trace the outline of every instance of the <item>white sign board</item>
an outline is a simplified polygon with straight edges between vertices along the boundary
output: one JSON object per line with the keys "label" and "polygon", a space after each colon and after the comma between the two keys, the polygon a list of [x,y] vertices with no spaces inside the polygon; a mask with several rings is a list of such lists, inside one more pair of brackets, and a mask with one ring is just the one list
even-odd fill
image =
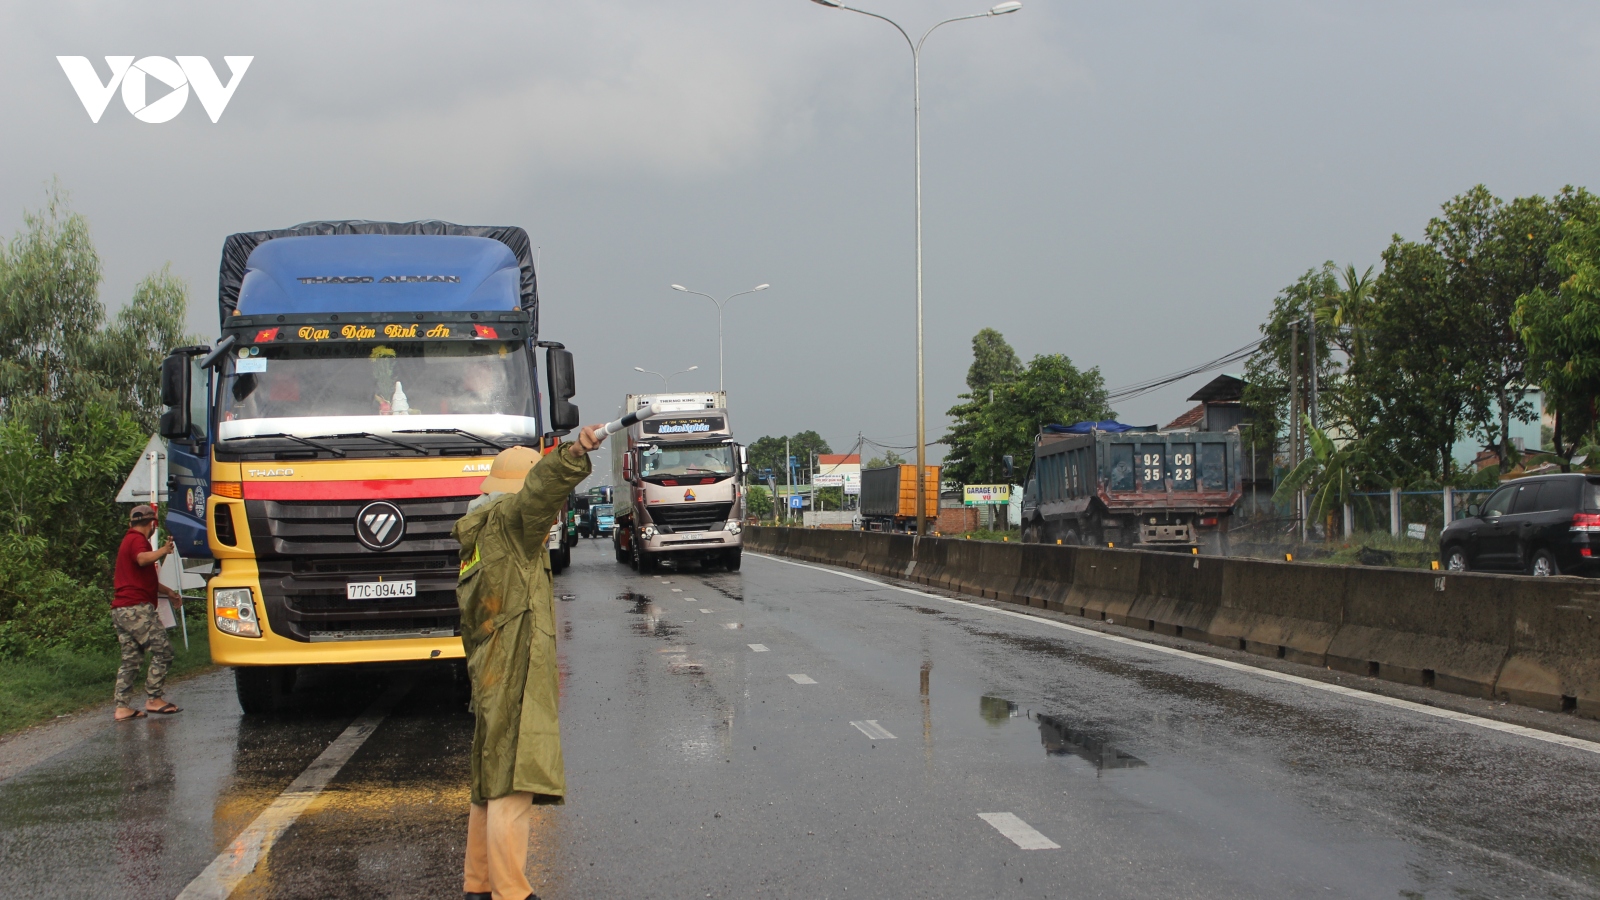
{"label": "white sign board", "polygon": [[1425,540],[1427,537],[1427,525],[1422,523],[1409,523],[1407,526],[1407,537],[1412,539]]}
{"label": "white sign board", "polygon": [[[164,440],[158,435],[153,434],[132,469],[115,499],[119,503],[144,503],[161,502],[165,500],[168,477],[167,448]],[[152,453],[155,457],[155,481],[157,490],[153,497],[151,491]]]}
{"label": "white sign board", "polygon": [[1003,484],[989,484],[985,485],[963,485],[963,499],[964,505],[1009,505],[1011,492],[1010,486]]}
{"label": "white sign board", "polygon": [[814,486],[821,487],[842,487],[845,483],[845,476],[842,474],[816,474],[812,476],[811,482]]}

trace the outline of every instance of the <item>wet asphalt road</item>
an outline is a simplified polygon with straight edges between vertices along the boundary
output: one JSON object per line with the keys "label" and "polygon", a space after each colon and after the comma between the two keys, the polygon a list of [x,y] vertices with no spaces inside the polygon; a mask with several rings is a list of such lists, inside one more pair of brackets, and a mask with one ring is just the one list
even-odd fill
{"label": "wet asphalt road", "polygon": [[[1173,657],[786,562],[747,556],[744,572],[636,574],[612,561],[608,545],[585,542],[557,583],[569,804],[536,810],[530,874],[545,899],[620,897],[1584,897],[1600,895],[1600,756]],[[171,692],[185,713],[106,728],[0,785],[0,894],[19,897],[175,897],[385,689],[400,681],[411,688],[232,895],[236,897],[459,897],[471,721],[445,667],[415,671],[308,671],[289,713],[242,719],[226,672],[190,680]],[[1009,813],[1034,835],[1058,848],[1024,849],[979,814]]]}

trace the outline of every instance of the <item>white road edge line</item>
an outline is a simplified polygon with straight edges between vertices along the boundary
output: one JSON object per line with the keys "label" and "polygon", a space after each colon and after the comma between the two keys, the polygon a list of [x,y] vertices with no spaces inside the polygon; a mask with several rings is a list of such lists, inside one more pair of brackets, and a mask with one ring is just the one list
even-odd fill
{"label": "white road edge line", "polygon": [[178,894],[176,900],[225,900],[270,851],[274,843],[297,819],[376,729],[392,708],[413,686],[409,679],[394,684],[347,727],[284,791],[214,858],[212,862]]}
{"label": "white road edge line", "polygon": [[1131,639],[1040,617],[944,597],[923,591],[901,587],[850,573],[750,552],[748,555],[775,562],[825,572],[889,589],[974,610],[1025,620],[1085,636],[1165,655],[1178,657],[1214,666],[1408,711],[1592,753],[1600,754],[1600,743],[1531,728],[1337,685],[1166,646]]}
{"label": "white road edge line", "polygon": [[796,683],[804,685],[809,684],[816,684],[817,682],[809,676],[805,674],[789,674],[788,677]]}
{"label": "white road edge line", "polygon": [[853,721],[849,723],[869,738],[882,740],[895,739],[897,737],[879,724],[877,720],[866,720],[862,721]]}
{"label": "white road edge line", "polygon": [[769,652],[769,648],[763,644],[756,643],[747,645],[753,652]]}
{"label": "white road edge line", "polygon": [[1011,812],[998,812],[994,813],[977,813],[978,816],[1023,850],[1059,849],[1060,845],[1048,838]]}

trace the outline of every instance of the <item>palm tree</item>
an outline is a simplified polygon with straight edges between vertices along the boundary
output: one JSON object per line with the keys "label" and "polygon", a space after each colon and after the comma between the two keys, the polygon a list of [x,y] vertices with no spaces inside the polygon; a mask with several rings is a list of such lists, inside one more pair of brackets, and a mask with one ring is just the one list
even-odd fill
{"label": "palm tree", "polygon": [[1305,425],[1312,452],[1287,474],[1274,494],[1274,502],[1290,502],[1303,488],[1312,487],[1311,500],[1307,515],[1310,520],[1319,521],[1348,504],[1356,486],[1362,451],[1360,441],[1351,441],[1339,446],[1328,431],[1313,427],[1307,415]]}

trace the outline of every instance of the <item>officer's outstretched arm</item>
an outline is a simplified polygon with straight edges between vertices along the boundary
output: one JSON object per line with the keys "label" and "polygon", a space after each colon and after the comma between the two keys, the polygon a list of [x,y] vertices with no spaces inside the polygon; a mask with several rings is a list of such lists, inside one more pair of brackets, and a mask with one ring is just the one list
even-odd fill
{"label": "officer's outstretched arm", "polygon": [[525,535],[531,540],[543,541],[560,508],[573,489],[590,474],[592,468],[587,453],[598,447],[602,438],[598,437],[594,425],[583,429],[577,441],[562,445],[545,454],[526,476],[522,490],[514,495],[515,512],[523,518]]}

